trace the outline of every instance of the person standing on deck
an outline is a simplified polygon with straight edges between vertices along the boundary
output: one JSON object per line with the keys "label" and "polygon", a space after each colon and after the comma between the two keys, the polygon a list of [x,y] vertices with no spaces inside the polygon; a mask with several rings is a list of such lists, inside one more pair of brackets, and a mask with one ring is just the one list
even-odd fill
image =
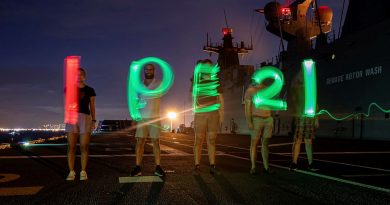
{"label": "person standing on deck", "polygon": [[[160,140],[159,140],[161,128],[160,115],[160,107],[161,97],[149,97],[140,95],[142,101],[146,104],[141,110],[142,121],[137,122],[136,136],[136,140],[137,138],[135,153],[136,151],[136,165],[131,172],[131,176],[142,176],[141,167],[144,152],[144,148],[147,137],[151,139],[153,146],[153,151],[155,159],[156,168],[154,174],[157,176],[165,176],[165,172],[163,170],[160,165]],[[161,81],[155,78],[155,66],[152,64],[147,64],[144,68],[144,84],[148,89],[152,90],[156,88],[160,85]]]}
{"label": "person standing on deck", "polygon": [[258,84],[253,81],[251,85],[247,89],[244,96],[245,102],[245,114],[248,125],[250,132],[251,138],[250,151],[251,165],[250,174],[257,174],[258,172],[256,167],[257,151],[257,146],[260,140],[262,145],[261,150],[263,161],[264,169],[264,173],[271,174],[274,172],[269,168],[269,142],[272,136],[273,128],[273,119],[271,115],[271,111],[266,107],[262,107],[258,108],[254,106],[253,99],[254,95],[259,91],[267,87],[263,84]]}
{"label": "person standing on deck", "polygon": [[78,90],[79,95],[78,104],[78,118],[76,124],[71,124],[67,123],[66,128],[68,144],[67,160],[68,160],[69,173],[66,180],[71,181],[75,180],[76,174],[74,170],[74,166],[76,155],[76,148],[78,139],[80,135],[81,164],[80,180],[86,180],[88,179],[86,170],[88,158],[89,151],[88,149],[92,130],[94,130],[96,121],[95,102],[95,98],[96,94],[93,88],[85,84],[86,78],[86,72],[83,68],[79,68],[78,81]]}
{"label": "person standing on deck", "polygon": [[207,142],[210,170],[209,170],[212,175],[217,175],[221,173],[217,169],[215,164],[216,152],[216,143],[217,133],[224,116],[224,103],[222,91],[218,78],[216,77],[217,73],[212,73],[210,69],[214,69],[212,61],[208,59],[202,61],[198,61],[196,67],[203,69],[209,69],[205,73],[199,72],[200,73],[195,72],[194,80],[192,89],[193,99],[193,105],[195,114],[194,121],[195,134],[194,153],[195,166],[194,170],[194,174],[200,174],[200,164],[203,140],[207,137]]}

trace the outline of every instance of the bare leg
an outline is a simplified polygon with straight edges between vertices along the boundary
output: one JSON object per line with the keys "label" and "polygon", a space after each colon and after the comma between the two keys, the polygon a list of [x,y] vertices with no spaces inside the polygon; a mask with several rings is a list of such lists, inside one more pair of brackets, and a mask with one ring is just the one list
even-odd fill
{"label": "bare leg", "polygon": [[313,160],[313,154],[312,143],[312,139],[306,139],[304,140],[305,144],[305,148],[308,160],[309,165],[312,164]]}
{"label": "bare leg", "polygon": [[205,134],[203,133],[196,133],[194,147],[194,153],[195,165],[199,165],[200,163],[201,156],[202,150],[203,141],[205,137]]}
{"label": "bare leg", "polygon": [[217,133],[208,133],[207,142],[208,152],[210,165],[215,165],[216,146],[216,141]]}
{"label": "bare leg", "polygon": [[254,169],[256,168],[257,152],[257,147],[260,137],[255,137],[257,138],[252,138],[251,140],[250,151],[251,165],[252,167],[250,168]]}
{"label": "bare leg", "polygon": [[154,152],[155,162],[156,166],[160,165],[160,142],[158,138],[156,139],[152,139],[153,147],[153,154]]}
{"label": "bare leg", "polygon": [[302,141],[303,140],[299,138],[295,138],[294,140],[292,152],[292,159],[293,163],[297,164],[298,158],[300,153],[300,149]]}
{"label": "bare leg", "polygon": [[67,139],[68,141],[68,148],[67,155],[69,171],[74,171],[74,167],[76,152],[77,141],[78,137],[78,133],[68,133]]}
{"label": "bare leg", "polygon": [[264,168],[267,170],[269,169],[269,142],[270,138],[262,137],[262,144],[261,153],[262,155]]}
{"label": "bare leg", "polygon": [[80,141],[81,159],[81,163],[82,171],[86,171],[87,164],[88,160],[89,150],[89,145],[91,134],[89,133],[83,133]]}
{"label": "bare leg", "polygon": [[137,138],[136,148],[135,152],[136,150],[136,165],[139,166],[141,165],[144,151],[144,147],[146,140],[146,138]]}

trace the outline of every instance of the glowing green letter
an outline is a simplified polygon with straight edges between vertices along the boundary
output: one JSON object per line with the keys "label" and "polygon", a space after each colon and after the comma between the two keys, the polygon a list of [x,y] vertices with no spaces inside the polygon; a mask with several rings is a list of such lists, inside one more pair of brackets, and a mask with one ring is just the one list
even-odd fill
{"label": "glowing green letter", "polygon": [[270,110],[287,110],[287,103],[280,99],[270,99],[279,94],[282,88],[284,81],[283,73],[278,69],[274,67],[270,66],[265,66],[260,69],[256,71],[252,76],[252,80],[257,84],[261,84],[264,80],[269,78],[274,80],[270,86],[259,91],[253,96],[253,102],[256,108],[264,107]]}
{"label": "glowing green letter", "polygon": [[316,113],[317,99],[317,89],[316,74],[316,70],[315,63],[312,59],[308,59],[303,61],[302,66],[304,78],[305,98],[305,100],[304,115],[308,117],[314,117]]}
{"label": "glowing green letter", "polygon": [[[141,94],[151,98],[160,97],[168,91],[172,85],[174,79],[174,75],[170,65],[166,62],[158,58],[152,57],[148,57],[137,61],[133,61],[130,66],[129,76],[128,83],[128,105],[130,113],[132,119],[138,121],[142,119],[139,109],[145,108],[146,103],[141,103],[138,95]],[[144,84],[141,79],[141,71],[144,65],[149,63],[154,63],[160,66],[162,70],[163,75],[161,84],[157,88],[153,90],[148,89]]]}
{"label": "glowing green letter", "polygon": [[[217,75],[220,69],[218,65],[212,66],[207,64],[199,63],[195,68],[194,72],[193,85],[192,93],[193,99],[193,109],[195,113],[208,112],[214,111],[220,109],[220,104],[218,103],[212,105],[204,106],[198,106],[198,98],[201,97],[219,96],[217,89],[219,85],[219,81]],[[207,80],[202,78],[203,75],[207,76]]]}

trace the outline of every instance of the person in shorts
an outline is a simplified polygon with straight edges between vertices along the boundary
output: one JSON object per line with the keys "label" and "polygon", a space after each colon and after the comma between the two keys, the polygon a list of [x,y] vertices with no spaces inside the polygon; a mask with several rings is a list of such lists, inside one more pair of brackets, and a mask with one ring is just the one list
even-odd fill
{"label": "person in shorts", "polygon": [[247,89],[244,96],[245,102],[245,114],[249,129],[251,138],[250,151],[251,165],[250,174],[257,174],[258,172],[256,167],[257,151],[257,146],[260,140],[262,145],[261,152],[263,160],[264,173],[271,174],[274,172],[269,168],[269,142],[272,136],[273,128],[273,119],[271,115],[271,111],[266,107],[255,107],[253,100],[254,95],[259,91],[265,88],[265,84],[257,84],[253,81],[251,85]]}
{"label": "person in shorts", "polygon": [[[136,166],[131,170],[131,176],[142,176],[142,171],[141,166],[144,152],[144,148],[147,137],[151,139],[153,146],[153,151],[155,159],[156,168],[154,174],[157,176],[165,176],[165,172],[163,170],[160,165],[160,139],[159,141],[161,127],[160,118],[160,107],[161,97],[153,97],[153,98],[141,95],[140,97],[142,103],[146,103],[145,107],[140,110],[141,114],[142,120],[137,122],[136,135]],[[155,89],[160,85],[161,81],[155,78],[155,66],[152,64],[147,64],[144,68],[144,78],[143,82],[146,87],[151,90]]]}
{"label": "person in shorts", "polygon": [[304,116],[304,110],[305,96],[303,75],[300,71],[293,81],[290,91],[291,95],[291,108],[293,115],[293,119],[294,127],[293,134],[292,161],[290,166],[290,170],[297,170],[298,164],[297,166],[301,145],[303,141],[305,145],[305,149],[308,161],[307,169],[313,171],[317,170],[313,163],[313,141],[315,137],[315,129],[318,128],[318,118],[314,117]]}
{"label": "person in shorts", "polygon": [[[216,89],[218,95],[214,96],[203,95],[199,93],[194,100],[196,109],[195,108],[194,127],[195,132],[194,153],[194,157],[195,163],[194,174],[200,174],[200,164],[202,149],[203,142],[206,137],[207,141],[208,152],[210,167],[210,172],[212,175],[216,175],[220,174],[219,170],[217,169],[215,164],[216,152],[216,143],[217,133],[223,120],[224,114],[224,104],[222,90],[220,84]],[[215,104],[220,104],[219,108],[211,111],[200,112],[195,111]],[[210,75],[205,74],[201,74],[202,76],[199,82],[194,82],[199,84],[206,83],[211,83]],[[213,65],[212,61],[208,59],[204,59],[206,60],[196,62],[198,66],[200,64],[204,64],[211,68]]]}
{"label": "person in shorts", "polygon": [[71,124],[67,123],[66,127],[68,146],[67,159],[68,161],[69,173],[66,179],[70,181],[74,180],[76,176],[74,169],[77,142],[80,135],[81,164],[80,180],[86,180],[88,179],[86,170],[87,166],[89,149],[88,149],[92,130],[94,130],[96,121],[95,102],[95,98],[96,94],[94,89],[85,83],[87,74],[83,68],[80,68],[78,78],[78,92],[79,96],[78,103],[78,118],[76,124]]}

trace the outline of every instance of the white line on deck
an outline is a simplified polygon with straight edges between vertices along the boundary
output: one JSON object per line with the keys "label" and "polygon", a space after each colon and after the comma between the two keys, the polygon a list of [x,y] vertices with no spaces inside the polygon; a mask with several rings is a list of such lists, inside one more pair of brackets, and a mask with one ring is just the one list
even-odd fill
{"label": "white line on deck", "polygon": [[329,176],[316,173],[306,171],[302,170],[297,170],[297,172],[302,173],[309,175],[316,176],[318,177],[327,179],[344,183],[349,184],[366,188],[370,189],[384,192],[389,193],[390,193],[390,189],[388,189],[371,185],[369,185],[352,181],[338,178]]}
{"label": "white line on deck", "polygon": [[[46,155],[38,156],[40,155],[36,155],[32,156],[0,156],[0,159],[21,159],[40,158],[67,158],[67,155]],[[134,157],[137,155],[133,154],[114,154],[110,155],[89,155],[90,158],[103,158],[122,157]],[[193,154],[184,154],[186,155],[180,154],[159,154],[162,156],[171,156],[175,157],[188,156],[193,156]],[[149,157],[154,157],[154,154],[145,154],[142,156]],[[225,155],[221,152],[217,152],[216,154],[217,156],[221,155]],[[208,156],[208,154],[202,154],[202,156]],[[80,155],[77,155],[77,157],[80,157]]]}
{"label": "white line on deck", "polygon": [[[312,154],[319,155],[335,155],[354,154],[390,154],[390,151],[378,151],[356,152],[340,152],[336,151],[334,152],[315,152]],[[275,153],[277,152],[272,152],[272,154],[288,155],[292,155],[291,154],[290,152],[281,152]],[[301,152],[301,154],[306,154],[305,152]]]}
{"label": "white line on deck", "polygon": [[[163,151],[168,152],[166,153],[172,154],[186,156],[190,155],[191,154],[182,151],[178,149],[176,149],[172,147],[165,145],[164,145],[160,143],[160,150]],[[153,147],[153,144],[151,143],[147,143],[148,145]]]}
{"label": "white line on deck", "polygon": [[[50,144],[46,143],[37,143],[39,144],[34,144],[22,145],[20,146],[33,147],[43,147],[48,146],[46,147],[59,146],[68,146],[68,143],[54,143]],[[89,146],[104,146],[121,145],[130,145],[130,143],[115,143],[111,144],[105,143],[90,143]],[[80,146],[80,144],[78,143],[75,145]]]}
{"label": "white line on deck", "polygon": [[[316,159],[314,160],[316,161],[325,162],[334,164],[338,164],[347,166],[356,167],[373,170],[386,172],[390,172],[390,170],[373,167],[365,166],[361,165],[351,164],[340,162],[336,162],[328,160]],[[340,154],[367,154],[377,154],[388,153],[386,152],[336,152],[334,153]],[[270,152],[270,154],[274,154],[284,156],[291,156],[291,153],[289,152],[278,153],[274,152]],[[237,149],[245,150],[249,152],[249,149],[240,147],[229,146],[225,145],[228,147],[231,147]],[[321,152],[324,154],[328,153],[332,153],[334,152]],[[300,158],[307,159],[306,157],[298,157]],[[315,155],[319,152],[314,152],[314,156]],[[280,143],[283,144],[285,143]],[[184,144],[179,144],[182,145]],[[167,142],[169,142],[168,140]],[[223,146],[225,146],[224,144]],[[319,153],[321,153],[320,151]]]}
{"label": "white line on deck", "polygon": [[[371,185],[369,185],[352,181],[338,178],[320,174],[309,172],[301,170],[296,170],[296,172],[302,173],[308,175],[314,176],[339,182],[348,184],[362,187],[379,191],[390,193],[390,189],[388,189]],[[250,161],[250,160],[251,159],[247,158],[224,153],[224,156],[227,156],[239,159]],[[282,166],[270,163],[269,164],[269,165],[275,167],[287,170],[290,168]],[[181,144],[181,145],[190,147],[187,145]],[[262,163],[261,161],[257,161],[258,163]],[[378,169],[380,168],[372,168],[374,169]],[[356,165],[354,166],[358,166],[360,165]],[[381,170],[383,170],[383,169],[379,169]],[[243,149],[245,148],[240,148]],[[369,167],[364,167],[367,168]]]}
{"label": "white line on deck", "polygon": [[[390,172],[390,170],[386,169],[379,168],[366,166],[360,165],[351,164],[347,163],[337,162],[328,160],[316,159],[315,160],[315,161],[319,161],[324,162],[335,164],[343,165],[347,166],[356,167],[367,169],[373,170],[386,172]],[[292,154],[286,155],[288,154],[281,154],[273,153],[271,154],[275,154],[283,156],[289,156]],[[308,159],[305,157],[301,157],[299,158]]]}
{"label": "white line on deck", "polygon": [[[296,170],[295,172],[318,177],[335,181],[347,184],[358,186],[374,190],[390,193],[390,189],[388,189],[371,185],[369,185],[352,181],[338,178],[325,175],[311,172],[300,170]],[[225,155],[231,157],[245,160],[250,161],[250,159],[233,155],[227,154]],[[282,169],[289,170],[289,168],[287,167],[281,166],[270,163],[268,164],[274,167],[277,167]],[[258,163],[262,163],[261,161],[257,161]]]}
{"label": "white line on deck", "polygon": [[[194,147],[192,145],[180,144],[182,143],[178,144],[179,145],[192,148]],[[225,155],[225,153],[220,151],[216,151],[216,155]],[[169,142],[172,143],[169,141],[165,140],[161,140],[160,141]],[[209,151],[206,149],[201,149],[204,151]],[[208,157],[208,154],[201,154],[203,155],[207,155]]]}
{"label": "white line on deck", "polygon": [[378,176],[379,177],[386,176],[390,176],[390,174],[357,174],[355,175],[341,175],[344,177],[374,177]]}
{"label": "white line on deck", "polygon": [[119,183],[148,183],[159,182],[163,182],[163,181],[160,177],[156,176],[136,176],[134,177],[119,177]]}
{"label": "white line on deck", "polygon": [[[290,145],[294,144],[292,143],[275,143],[273,144],[269,144],[269,147],[276,147]],[[236,149],[240,149],[247,150],[247,149],[239,147],[226,145],[220,144],[215,144],[218,146],[227,147]],[[193,140],[185,139],[181,139],[179,140],[185,141],[194,142]],[[172,143],[181,143],[179,142],[175,142],[164,140],[164,141]],[[171,138],[166,137],[168,138],[166,139],[171,139]],[[176,139],[177,138],[172,138],[172,139]],[[262,147],[260,146],[262,145],[258,146],[258,147]]]}

